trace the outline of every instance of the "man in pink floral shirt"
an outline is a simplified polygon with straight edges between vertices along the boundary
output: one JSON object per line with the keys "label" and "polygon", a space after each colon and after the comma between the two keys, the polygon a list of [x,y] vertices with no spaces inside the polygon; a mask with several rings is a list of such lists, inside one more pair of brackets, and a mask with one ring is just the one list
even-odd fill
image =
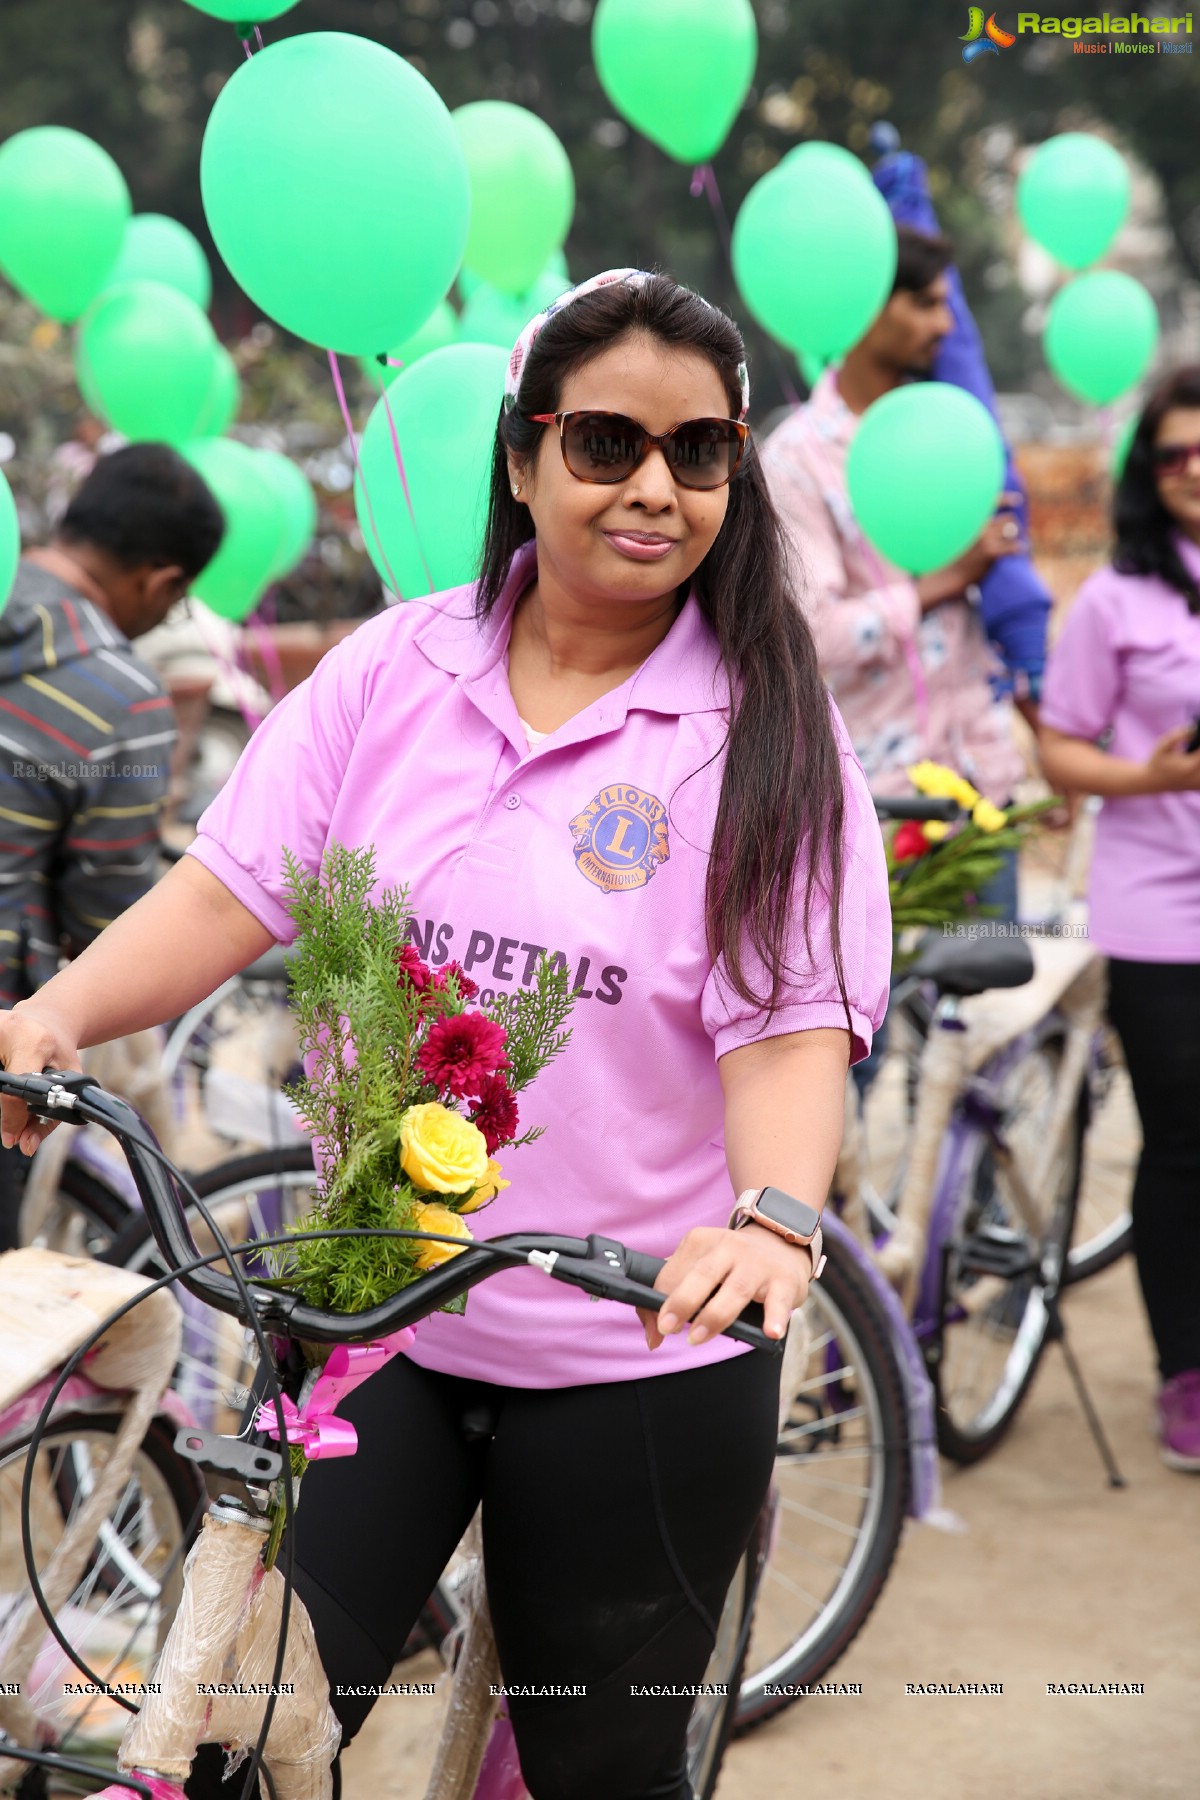
{"label": "man in pink floral shirt", "polygon": [[823,670],[874,792],[909,793],[906,766],[927,757],[957,769],[998,805],[1007,802],[1025,766],[1012,737],[1011,702],[995,697],[988,677],[999,669],[970,591],[997,558],[1024,549],[1016,522],[999,514],[955,563],[913,579],[877,554],[857,526],[846,489],[845,460],[861,415],[873,401],[909,380],[928,374],[938,346],[953,324],[944,272],[953,255],[949,243],[902,227],[895,287],[880,315],[839,367],[825,369],[807,402],[769,436],[762,451],[767,481],[791,537],[798,594],[813,630]]}

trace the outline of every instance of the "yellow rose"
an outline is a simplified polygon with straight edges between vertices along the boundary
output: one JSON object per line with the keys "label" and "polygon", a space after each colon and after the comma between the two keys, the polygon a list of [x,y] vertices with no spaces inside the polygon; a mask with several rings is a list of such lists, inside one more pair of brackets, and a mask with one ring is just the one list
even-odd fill
{"label": "yellow rose", "polygon": [[925,821],[921,827],[922,833],[926,841],[931,844],[935,844],[943,840],[948,834],[950,827],[945,821]]}
{"label": "yellow rose", "polygon": [[985,798],[981,798],[975,805],[972,814],[972,822],[984,832],[993,833],[1003,829],[1007,822],[1007,817],[1004,811]]}
{"label": "yellow rose", "polygon": [[470,1200],[463,1204],[460,1210],[464,1212],[473,1212],[495,1199],[499,1193],[512,1184],[501,1177],[501,1165],[494,1159],[489,1159],[484,1180]]}
{"label": "yellow rose", "polygon": [[432,1102],[410,1107],[401,1119],[401,1168],[417,1188],[439,1193],[465,1194],[476,1188],[485,1178],[488,1161],[486,1140],[476,1125],[438,1103]]}
{"label": "yellow rose", "polygon": [[434,1202],[423,1205],[418,1209],[414,1223],[414,1229],[465,1239],[461,1247],[435,1242],[419,1242],[416,1266],[426,1271],[461,1253],[472,1239],[471,1231],[458,1213],[443,1204]]}
{"label": "yellow rose", "polygon": [[926,760],[907,769],[906,773],[919,793],[935,797],[953,798],[966,811],[970,811],[980,799],[978,792],[963,776],[945,766]]}

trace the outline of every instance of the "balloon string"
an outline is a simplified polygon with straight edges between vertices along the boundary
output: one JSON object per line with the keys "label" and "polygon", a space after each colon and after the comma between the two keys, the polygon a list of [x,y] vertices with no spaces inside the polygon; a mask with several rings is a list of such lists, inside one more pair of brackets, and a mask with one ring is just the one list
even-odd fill
{"label": "balloon string", "polygon": [[[713,214],[728,271],[736,286],[732,260],[732,235],[728,216],[712,163],[698,165],[693,171],[690,187],[691,195],[696,198],[706,195]],[[774,365],[786,399],[793,409],[800,407],[802,402],[786,364],[772,337],[767,333],[766,341],[770,358]]]}
{"label": "balloon string", "polygon": [[265,45],[260,26],[256,24],[255,29],[255,37],[258,48],[260,51],[265,49]]}
{"label": "balloon string", "polygon": [[251,60],[253,55],[250,45],[249,40],[243,38],[241,42],[247,60]]}
{"label": "balloon string", "polygon": [[436,592],[436,586],[422,547],[403,459],[396,425],[387,390],[387,385],[380,376],[382,398],[389,426],[396,463],[413,532],[430,593]]}
{"label": "balloon string", "polygon": [[383,565],[391,592],[400,600],[404,597],[387,557],[377,525],[364,472],[361,465],[358,446],[348,405],[336,353],[331,348],[327,353],[332,374],[334,386],[351,449],[353,459],[367,511],[370,528]]}
{"label": "balloon string", "polygon": [[246,679],[249,673],[236,659],[231,660],[219,635],[215,633],[206,615],[209,609],[194,596],[189,603],[190,614],[200,636],[232,691],[238,708],[249,732],[253,734],[262,723],[263,717],[250,707],[246,698]]}
{"label": "balloon string", "polygon": [[258,609],[246,621],[246,626],[254,641],[255,647],[267,678],[267,685],[273,701],[277,703],[285,696],[287,689],[279,650],[268,623],[263,614],[266,608],[266,597]]}

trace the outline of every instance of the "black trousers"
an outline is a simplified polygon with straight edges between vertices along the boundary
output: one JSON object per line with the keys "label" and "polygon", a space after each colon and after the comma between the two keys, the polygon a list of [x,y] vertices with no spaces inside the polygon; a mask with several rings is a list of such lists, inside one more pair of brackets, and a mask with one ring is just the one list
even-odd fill
{"label": "black trousers", "polygon": [[[525,1782],[535,1800],[691,1800],[684,1759],[690,1697],[637,1694],[640,1687],[687,1687],[703,1680],[724,1598],[770,1483],[777,1433],[779,1358],[752,1350],[706,1369],[561,1390],[506,1388],[426,1371],[400,1356],[354,1393],[340,1410],[359,1430],[357,1456],[313,1465],[304,1477],[296,1525],[297,1588],[310,1612],[335,1711],[350,1742],[375,1703],[372,1697],[337,1690],[386,1684],[417,1615],[481,1500],[489,1603],[506,1687],[586,1688],[575,1695],[508,1697]],[[191,1800],[235,1800],[245,1773],[222,1785],[220,1751],[202,1749],[186,1788]],[[386,1697],[385,1706],[422,1706],[420,1697]]]}
{"label": "black trousers", "polygon": [[1110,1018],[1120,1036],[1141,1121],[1144,1142],[1132,1196],[1133,1243],[1141,1289],[1164,1381],[1188,1369],[1200,1369],[1200,963],[1170,964],[1110,960]]}
{"label": "black trousers", "polygon": [[27,1181],[32,1164],[32,1158],[26,1158],[15,1145],[8,1149],[0,1145],[0,1253],[19,1247],[19,1220]]}

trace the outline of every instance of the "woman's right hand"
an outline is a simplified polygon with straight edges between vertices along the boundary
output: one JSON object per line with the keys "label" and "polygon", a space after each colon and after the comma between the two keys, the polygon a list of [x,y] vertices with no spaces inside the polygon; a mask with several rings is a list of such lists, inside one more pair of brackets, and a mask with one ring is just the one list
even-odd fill
{"label": "woman's right hand", "polygon": [[[50,1006],[34,998],[0,1014],[0,1065],[13,1074],[40,1073],[46,1069],[81,1071],[80,1054],[73,1027]],[[55,1129],[57,1121],[32,1118],[24,1101],[7,1095],[0,1100],[0,1141],[6,1149],[16,1144],[26,1156],[32,1156],[41,1142]]]}
{"label": "woman's right hand", "polygon": [[1145,792],[1152,793],[1200,790],[1200,749],[1187,754],[1183,747],[1192,734],[1194,726],[1184,725],[1169,732],[1160,739],[1142,766],[1146,779]]}

